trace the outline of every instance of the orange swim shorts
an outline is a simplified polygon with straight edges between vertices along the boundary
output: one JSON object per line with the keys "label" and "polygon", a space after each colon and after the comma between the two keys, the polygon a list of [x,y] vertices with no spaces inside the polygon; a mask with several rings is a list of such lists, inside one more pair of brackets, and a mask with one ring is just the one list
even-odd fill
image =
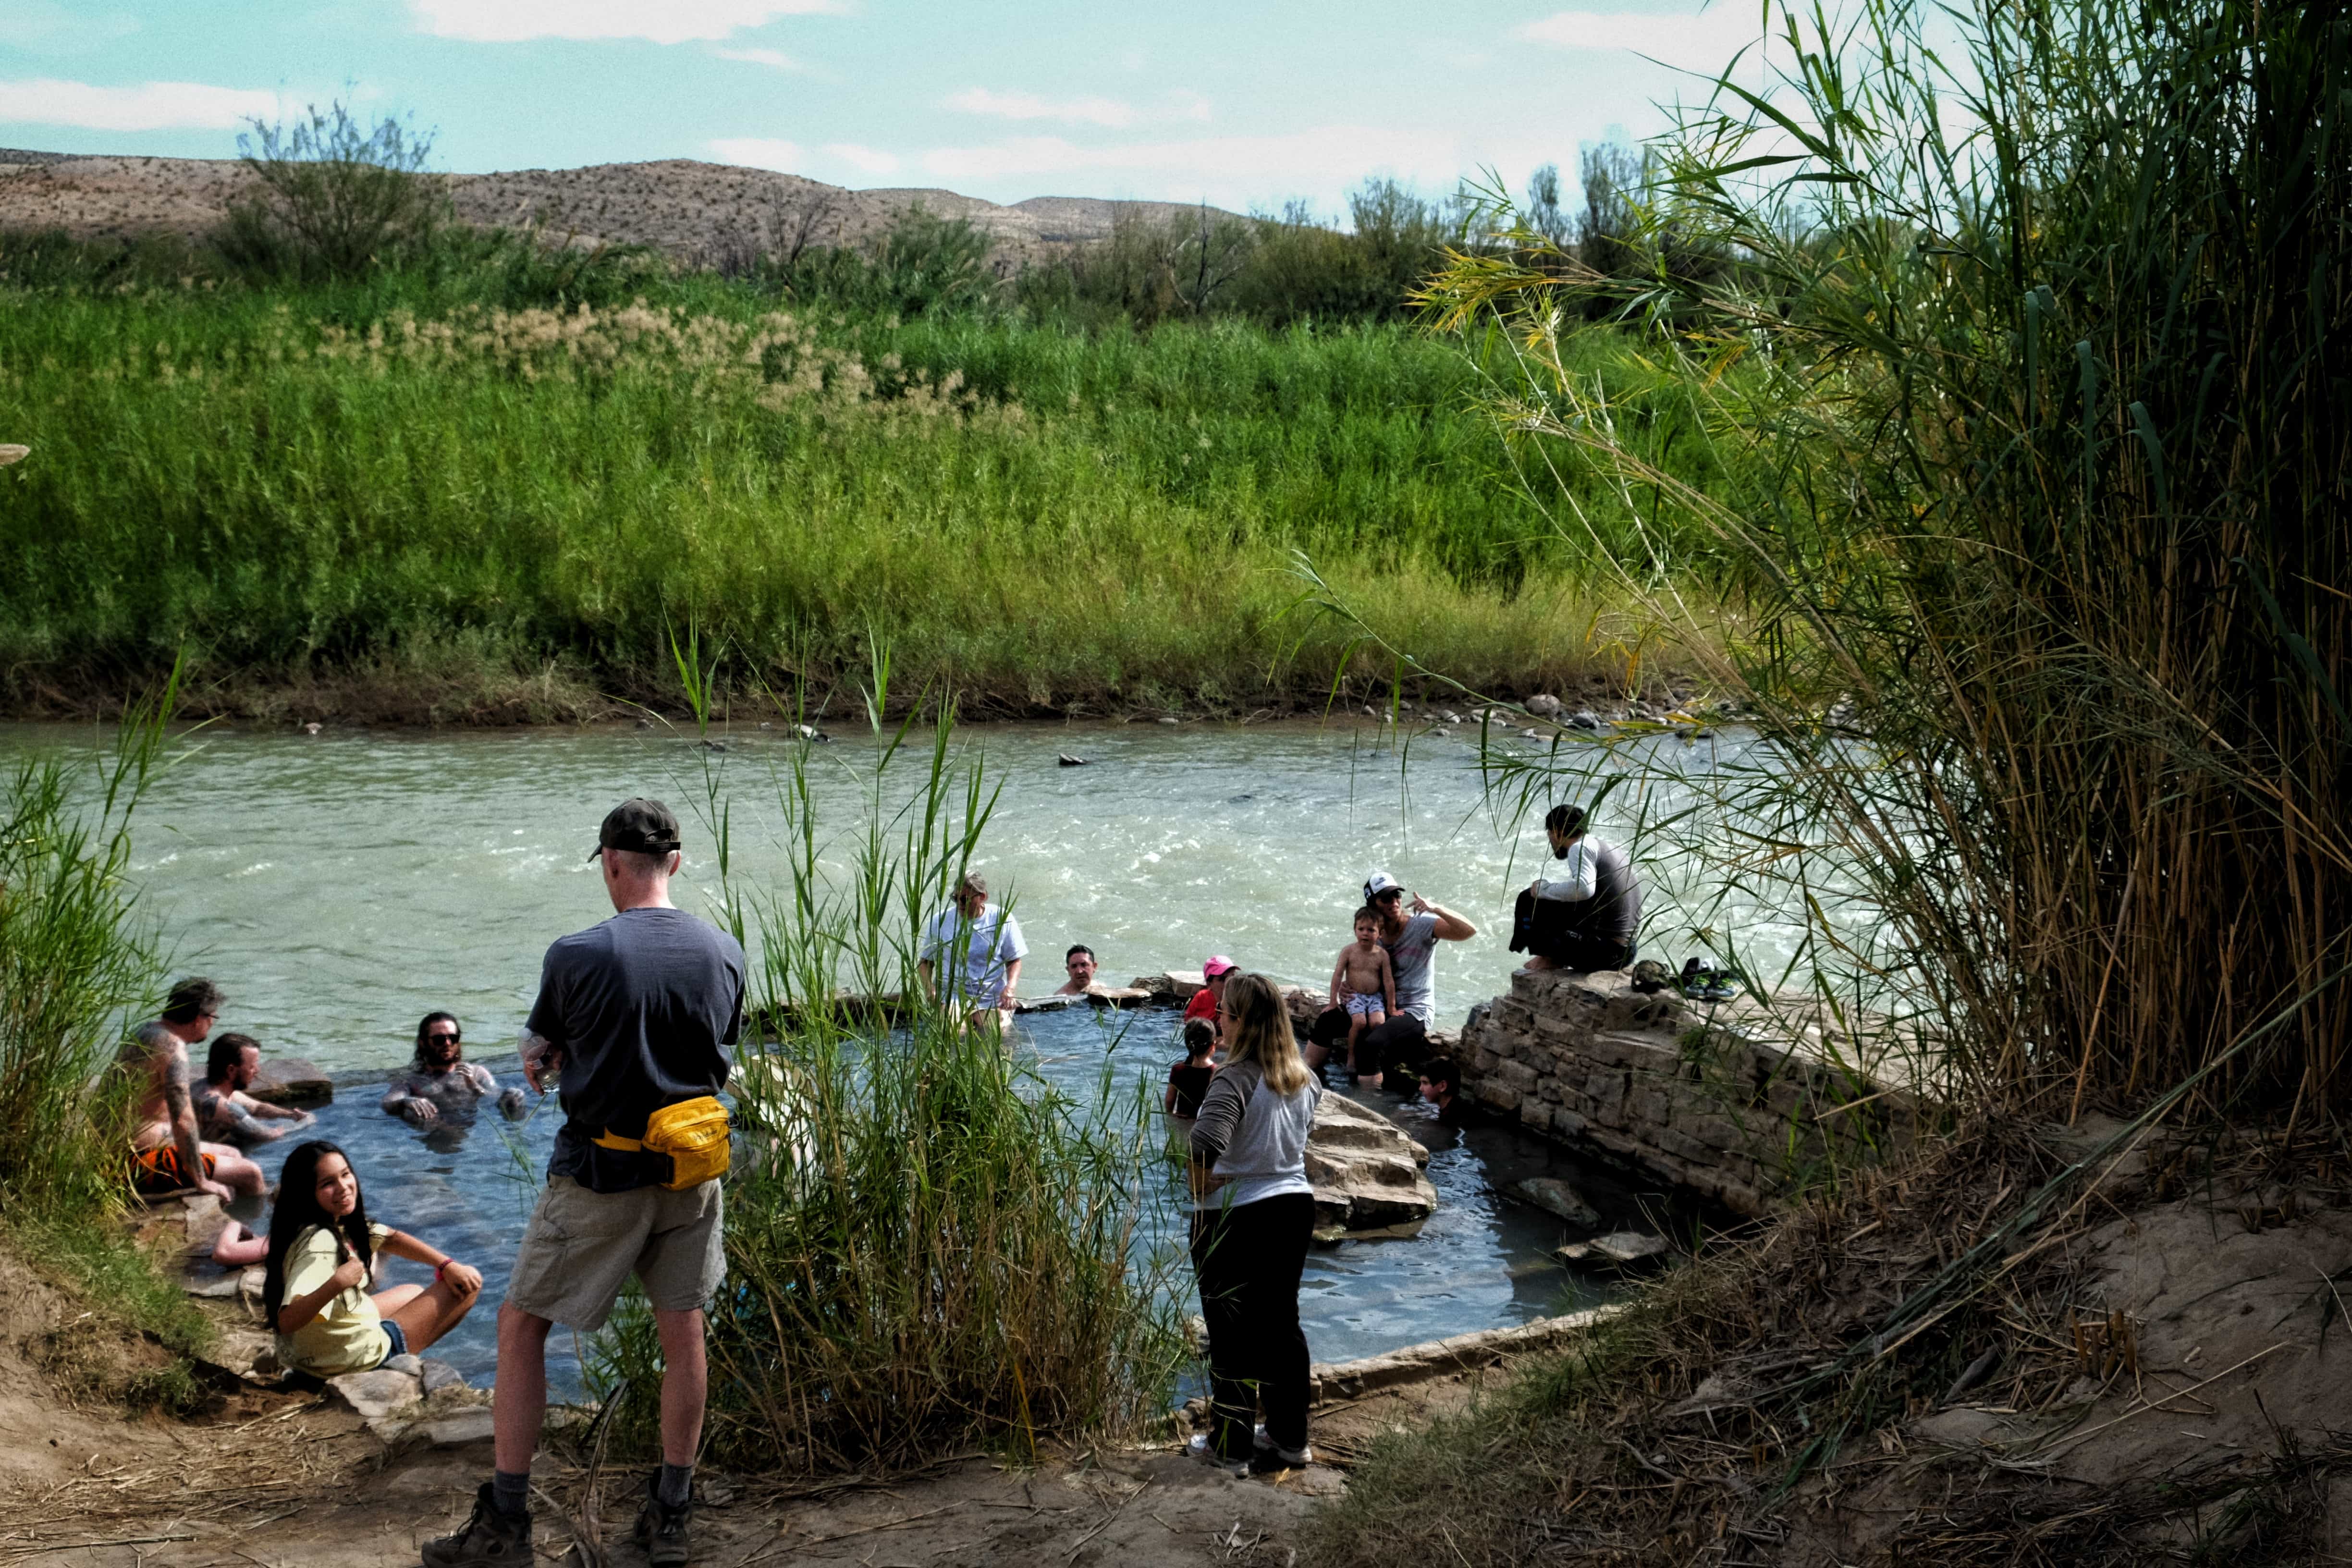
{"label": "orange swim shorts", "polygon": [[[142,1194],[155,1195],[175,1192],[194,1184],[183,1173],[178,1150],[173,1144],[167,1143],[135,1153],[133,1165],[134,1186]],[[200,1154],[204,1176],[208,1179],[214,1175],[217,1157],[207,1152]]]}

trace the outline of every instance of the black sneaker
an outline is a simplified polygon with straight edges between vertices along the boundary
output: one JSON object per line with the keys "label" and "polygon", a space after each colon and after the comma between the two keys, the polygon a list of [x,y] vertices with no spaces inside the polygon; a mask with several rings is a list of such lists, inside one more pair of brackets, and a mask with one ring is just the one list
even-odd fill
{"label": "black sneaker", "polygon": [[690,1557],[688,1529],[691,1511],[691,1500],[674,1509],[662,1502],[657,1493],[657,1478],[648,1478],[646,1499],[635,1521],[633,1539],[646,1552],[649,1568],[684,1568]]}
{"label": "black sneaker", "polygon": [[507,1515],[495,1506],[491,1483],[485,1483],[478,1489],[475,1508],[467,1523],[457,1533],[430,1541],[420,1549],[425,1568],[464,1568],[482,1564],[502,1564],[513,1568],[528,1568],[534,1559],[530,1517],[527,1510],[520,1515]]}

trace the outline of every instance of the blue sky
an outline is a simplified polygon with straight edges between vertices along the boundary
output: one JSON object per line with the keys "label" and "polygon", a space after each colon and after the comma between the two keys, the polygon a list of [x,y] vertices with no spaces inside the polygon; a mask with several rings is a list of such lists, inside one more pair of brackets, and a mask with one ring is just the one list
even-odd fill
{"label": "blue sky", "polygon": [[1591,10],[1543,5],[1195,1],[1181,5],[811,0],[8,0],[0,31],[0,146],[216,157],[234,155],[240,123],[344,94],[369,113],[398,112],[437,132],[436,163],[455,172],[686,157],[772,167],[852,186],[937,185],[1002,202],[1046,194],[1203,200],[1242,209],[1303,196],[1328,212],[1366,175],[1399,176],[1433,193],[1489,164],[1516,183],[1545,161],[1572,171],[1579,144],[1662,129],[1659,101],[1703,96],[1708,74],[1759,32],[1757,5],[1727,0],[1589,0]]}

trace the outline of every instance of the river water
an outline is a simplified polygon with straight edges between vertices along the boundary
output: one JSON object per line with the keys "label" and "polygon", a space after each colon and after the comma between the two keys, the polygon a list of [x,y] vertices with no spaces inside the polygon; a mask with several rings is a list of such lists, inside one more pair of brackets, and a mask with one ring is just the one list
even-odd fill
{"label": "river water", "polygon": [[[657,795],[686,814],[712,768],[730,803],[737,886],[769,886],[784,874],[777,784],[799,743],[774,731],[734,731],[723,754],[661,731],[296,733],[213,728],[194,735],[141,808],[135,876],[180,973],[207,973],[229,993],[220,1026],[256,1036],[269,1056],[304,1056],[332,1070],[341,1086],[320,1129],[358,1156],[373,1214],[481,1265],[495,1293],[556,1124],[551,1104],[520,1125],[421,1136],[374,1109],[383,1075],[405,1059],[420,1016],[445,1007],[462,1019],[470,1055],[506,1077],[547,942],[610,913],[588,857],[602,814],[625,795]],[[1538,820],[1497,822],[1488,814],[1475,746],[1463,737],[1416,740],[1408,768],[1373,724],[1275,726],[986,726],[959,737],[1003,791],[977,860],[1016,910],[1033,952],[1021,988],[1032,994],[1058,984],[1062,948],[1087,942],[1112,983],[1223,954],[1288,982],[1321,987],[1375,867],[1479,924],[1478,939],[1441,947],[1439,1021],[1457,1026],[1471,1004],[1507,986],[1509,903],[1544,854]],[[1585,1186],[1610,1217],[1663,1223],[1664,1196],[1627,1187],[1511,1129],[1445,1133],[1415,1107],[1378,1100],[1432,1145],[1441,1210],[1418,1238],[1341,1243],[1312,1258],[1301,1304],[1317,1359],[1346,1359],[1600,1300],[1612,1287],[1549,1261],[1562,1227],[1495,1190],[1516,1177],[1551,1171]],[[1014,1037],[1046,1076],[1086,1096],[1111,1037],[1092,1013],[1024,1017]],[[847,824],[856,815],[873,742],[847,737],[809,751],[819,821]],[[0,757],[100,744],[87,726],[0,728]],[[1120,1054],[1155,1079],[1175,1054],[1166,1015],[1131,1023]],[[493,1365],[488,1306],[438,1352],[479,1381]],[[699,908],[712,891],[706,837],[689,816],[681,905]],[[1652,895],[1647,952],[1675,960],[1676,889]],[[1743,936],[1753,951],[1783,950],[1795,933],[1759,910]]]}

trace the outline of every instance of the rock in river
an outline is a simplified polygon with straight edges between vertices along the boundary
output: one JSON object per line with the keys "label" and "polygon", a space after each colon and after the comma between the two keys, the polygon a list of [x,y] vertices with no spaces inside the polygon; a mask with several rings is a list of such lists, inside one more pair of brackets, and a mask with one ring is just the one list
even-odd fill
{"label": "rock in river", "polygon": [[1314,1186],[1318,1234],[1352,1233],[1418,1226],[1436,1207],[1436,1191],[1422,1171],[1429,1152],[1384,1115],[1334,1092],[1321,1096],[1305,1155],[1307,1176]]}
{"label": "rock in river", "polygon": [[1662,1237],[1622,1230],[1556,1249],[1554,1256],[1565,1262],[1625,1268],[1664,1260],[1673,1251],[1670,1244]]}
{"label": "rock in river", "polygon": [[1559,1178],[1537,1177],[1518,1181],[1507,1189],[1508,1194],[1544,1210],[1572,1225],[1589,1227],[1601,1224],[1601,1215],[1572,1186]]}
{"label": "rock in river", "polygon": [[262,1063],[247,1092],[267,1102],[298,1108],[327,1103],[333,1099],[333,1085],[326,1071],[302,1058],[274,1058]]}

